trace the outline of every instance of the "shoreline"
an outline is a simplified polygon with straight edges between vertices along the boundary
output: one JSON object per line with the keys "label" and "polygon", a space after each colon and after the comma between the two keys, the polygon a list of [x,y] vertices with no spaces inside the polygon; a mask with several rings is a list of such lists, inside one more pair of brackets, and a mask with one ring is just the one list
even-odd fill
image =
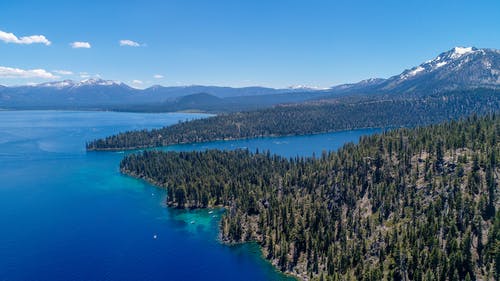
{"label": "shoreline", "polygon": [[121,110],[113,109],[91,108],[0,108],[0,111],[57,111],[62,112],[66,111],[73,112],[107,112],[126,113],[149,114],[161,114],[180,113],[193,114],[197,114],[218,115],[213,112],[193,110],[166,111],[135,111]]}
{"label": "shoreline", "polygon": [[[222,232],[220,228],[221,218],[219,218],[218,225],[218,229],[217,240],[219,244],[231,247],[231,246],[235,246],[254,243],[258,246],[259,250],[259,256],[271,265],[275,271],[286,276],[293,278],[297,280],[308,280],[308,278],[294,272],[288,271],[283,271],[278,268],[275,263],[275,260],[268,259],[265,254],[264,248],[260,244],[260,242],[256,240],[234,241],[225,240],[222,236]],[[205,207],[196,207],[190,206],[182,208],[175,206],[169,202],[167,197],[165,201],[165,207],[181,211],[203,210],[210,209],[226,209],[230,206],[219,205],[215,206],[213,205],[209,205]],[[139,176],[120,169],[120,174],[144,181],[153,186],[160,189],[168,189],[156,181],[147,177]]]}
{"label": "shoreline", "polygon": [[403,127],[389,127],[384,128],[378,127],[366,127],[348,128],[339,130],[335,130],[302,134],[292,134],[280,135],[278,134],[260,135],[250,137],[234,138],[220,138],[212,140],[193,142],[181,142],[158,146],[151,146],[147,145],[131,147],[111,148],[86,148],[86,152],[109,152],[126,151],[130,151],[148,149],[158,149],[178,145],[201,144],[215,142],[239,141],[244,140],[249,140],[271,138],[276,139],[290,137],[313,136],[325,134],[346,132],[351,131],[365,130],[372,129],[378,129],[383,130],[397,128],[405,128]]}

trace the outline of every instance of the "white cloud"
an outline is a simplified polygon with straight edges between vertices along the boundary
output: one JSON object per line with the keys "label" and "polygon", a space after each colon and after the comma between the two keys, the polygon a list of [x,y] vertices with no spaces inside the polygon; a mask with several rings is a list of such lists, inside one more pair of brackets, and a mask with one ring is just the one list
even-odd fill
{"label": "white cloud", "polygon": [[43,69],[35,69],[27,70],[16,68],[6,67],[0,66],[0,77],[3,78],[35,78],[54,79],[59,78],[59,77]]}
{"label": "white cloud", "polygon": [[87,48],[85,49],[91,48],[91,44],[88,42],[81,42],[78,41],[70,43],[70,46],[73,48]]}
{"label": "white cloud", "polygon": [[59,75],[73,75],[74,73],[72,71],[64,70],[53,70],[53,72]]}
{"label": "white cloud", "polygon": [[140,43],[130,40],[126,39],[124,40],[120,40],[119,43],[120,46],[125,46],[136,47],[140,47],[141,45]]}
{"label": "white cloud", "polygon": [[25,44],[34,44],[38,43],[40,44],[51,45],[51,43],[45,36],[41,35],[37,35],[25,36],[18,38],[15,34],[6,32],[0,30],[0,40],[6,42],[4,43]]}
{"label": "white cloud", "polygon": [[91,76],[89,73],[85,72],[80,72],[79,74],[81,78],[86,79],[86,78],[90,78]]}
{"label": "white cloud", "polygon": [[156,79],[160,79],[164,78],[164,76],[160,74],[156,74],[152,77]]}
{"label": "white cloud", "polygon": [[78,74],[80,78],[85,79],[100,79],[102,78],[100,74],[94,74],[86,72],[79,72]]}
{"label": "white cloud", "polygon": [[143,84],[143,81],[139,80],[133,80],[132,83],[133,84],[139,85]]}

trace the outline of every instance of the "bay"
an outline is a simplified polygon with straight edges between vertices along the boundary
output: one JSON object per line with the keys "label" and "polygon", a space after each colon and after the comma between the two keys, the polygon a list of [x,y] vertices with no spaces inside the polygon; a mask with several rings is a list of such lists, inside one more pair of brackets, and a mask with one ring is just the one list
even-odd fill
{"label": "bay", "polygon": [[[119,174],[118,163],[127,152],[85,152],[85,143],[93,139],[128,130],[159,127],[195,118],[203,118],[210,115],[180,113],[152,114],[105,112],[52,111],[0,111],[0,280],[285,280],[292,279],[277,272],[272,265],[261,257],[258,246],[252,243],[231,247],[220,244],[217,240],[219,220],[222,210],[179,211],[166,208],[164,204],[166,192],[144,182]],[[324,150],[334,150],[348,142],[356,142],[360,136],[381,131],[375,128],[316,135],[256,139],[170,146],[162,149],[177,151],[244,148],[266,150],[288,157],[319,155]]]}

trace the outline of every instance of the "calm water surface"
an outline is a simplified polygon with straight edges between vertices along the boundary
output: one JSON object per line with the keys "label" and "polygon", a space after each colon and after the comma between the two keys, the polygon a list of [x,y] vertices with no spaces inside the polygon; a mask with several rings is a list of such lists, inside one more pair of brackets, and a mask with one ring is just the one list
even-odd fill
{"label": "calm water surface", "polygon": [[[200,210],[190,212],[167,209],[164,205],[165,192],[141,181],[119,174],[118,163],[125,153],[115,152],[85,152],[85,141],[127,130],[159,127],[182,120],[207,117],[201,114],[145,114],[101,112],[41,111],[0,111],[0,280],[286,280],[291,279],[275,271],[271,265],[261,258],[258,247],[252,244],[230,247],[217,243],[219,211]],[[210,148],[227,149],[244,148],[266,150],[286,156],[321,154],[322,150],[334,150],[346,142],[357,141],[359,136],[380,131],[375,129],[370,129],[309,136],[271,138],[172,146],[164,149],[171,150],[202,150]]]}

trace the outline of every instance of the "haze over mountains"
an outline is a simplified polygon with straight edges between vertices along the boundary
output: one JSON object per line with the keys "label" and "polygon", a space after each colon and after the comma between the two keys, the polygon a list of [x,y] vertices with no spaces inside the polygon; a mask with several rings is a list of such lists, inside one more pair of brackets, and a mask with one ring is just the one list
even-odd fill
{"label": "haze over mountains", "polygon": [[[296,89],[277,89],[261,87],[250,87],[238,88],[211,86],[197,86],[164,87],[158,85],[145,89],[139,89],[133,88],[122,82],[98,79],[89,79],[78,82],[70,80],[42,83],[43,84],[10,87],[0,86],[0,108],[36,109],[41,108],[105,109],[136,110],[161,108],[161,111],[173,111],[187,109],[184,105],[188,106],[192,105],[196,106],[201,105],[203,110],[214,103],[219,104],[223,99],[225,103],[231,104],[246,103],[251,104],[256,102],[262,105],[269,103],[295,102],[310,98],[310,95],[303,95],[303,93],[311,93],[315,91],[301,87]],[[279,96],[286,92],[288,96]],[[207,100],[207,95],[212,96]]]}
{"label": "haze over mountains", "polygon": [[0,85],[0,108],[21,109],[82,109],[146,111],[173,111],[186,110],[219,111],[235,111],[266,107],[284,103],[293,103],[324,98],[360,94],[388,94],[423,95],[452,90],[467,90],[479,88],[500,89],[500,50],[492,49],[480,49],[472,47],[456,47],[446,52],[442,53],[435,58],[387,79],[368,79],[357,83],[335,86],[328,89],[318,89],[303,87],[280,89],[257,87],[236,88],[211,86],[193,86],[171,87],[155,86],[145,89],[135,89],[124,83],[109,80],[91,79],[78,82],[68,80],[44,83],[36,85],[7,87]]}

